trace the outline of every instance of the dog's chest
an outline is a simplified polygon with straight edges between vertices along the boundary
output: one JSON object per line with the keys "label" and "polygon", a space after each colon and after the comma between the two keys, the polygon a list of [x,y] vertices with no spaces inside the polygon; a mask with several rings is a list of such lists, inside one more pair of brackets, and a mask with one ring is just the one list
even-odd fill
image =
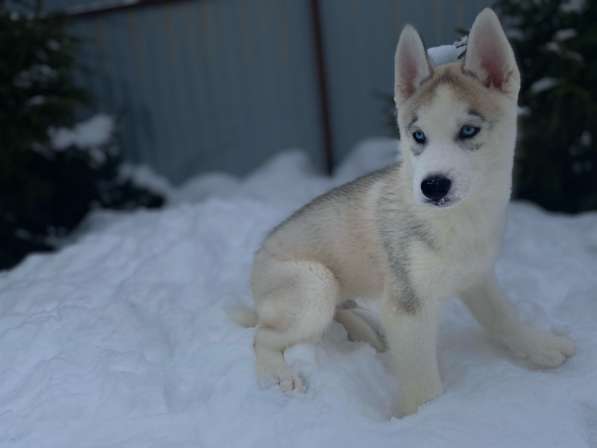
{"label": "dog's chest", "polygon": [[434,245],[419,243],[413,244],[410,251],[412,281],[419,292],[424,296],[443,297],[457,294],[471,285],[493,268],[501,235],[501,223],[491,220],[486,216],[466,216],[433,226]]}

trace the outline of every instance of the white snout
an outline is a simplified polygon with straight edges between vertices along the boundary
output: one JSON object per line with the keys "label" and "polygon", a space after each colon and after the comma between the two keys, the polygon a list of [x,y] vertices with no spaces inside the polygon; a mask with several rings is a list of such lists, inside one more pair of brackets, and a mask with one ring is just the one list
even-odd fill
{"label": "white snout", "polygon": [[[447,146],[429,146],[419,156],[414,158],[413,163],[414,172],[412,185],[415,202],[436,207],[451,207],[463,199],[468,195],[472,178],[472,165],[463,148]],[[430,182],[434,183],[437,179],[441,180],[442,188],[447,189],[444,197],[442,192],[437,195],[430,194],[428,186]],[[422,184],[427,181],[427,188]]]}

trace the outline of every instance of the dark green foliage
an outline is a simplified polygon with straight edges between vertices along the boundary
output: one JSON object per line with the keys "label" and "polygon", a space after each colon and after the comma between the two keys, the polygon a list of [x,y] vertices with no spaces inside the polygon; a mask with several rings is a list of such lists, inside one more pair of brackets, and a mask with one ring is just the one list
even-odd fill
{"label": "dark green foliage", "polygon": [[[526,1],[514,0],[499,0],[495,8],[502,19],[517,56],[523,78],[520,101],[523,112],[520,121],[520,136],[517,150],[518,158],[516,165],[515,186],[516,197],[533,201],[551,211],[576,212],[597,209],[597,106],[597,59],[595,53],[597,46],[597,1],[543,0]],[[537,88],[546,82],[544,91]]]}
{"label": "dark green foliage", "polygon": [[74,125],[77,111],[89,101],[85,91],[77,87],[73,79],[76,68],[75,58],[77,42],[65,32],[63,19],[57,16],[40,18],[38,1],[28,9],[23,1],[18,15],[0,1],[0,111],[0,269],[11,267],[32,251],[52,250],[55,237],[65,235],[74,229],[94,206],[124,209],[140,206],[155,207],[163,204],[163,199],[158,195],[135,185],[120,175],[120,155],[114,148],[113,141],[91,151],[73,146],[57,151],[51,147],[50,130]]}

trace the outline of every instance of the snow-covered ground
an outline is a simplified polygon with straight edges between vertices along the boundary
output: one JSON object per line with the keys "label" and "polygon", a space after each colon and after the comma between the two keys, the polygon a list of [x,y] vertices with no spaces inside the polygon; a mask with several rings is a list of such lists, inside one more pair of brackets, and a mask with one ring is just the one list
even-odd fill
{"label": "snow-covered ground", "polygon": [[309,386],[305,395],[285,395],[276,389],[260,390],[256,384],[251,329],[239,328],[227,318],[226,308],[237,302],[250,303],[248,276],[252,255],[267,230],[289,212],[321,191],[393,160],[395,142],[379,140],[357,149],[332,181],[319,176],[300,152],[284,152],[244,181],[223,175],[205,175],[170,193],[174,203],[160,211],[141,211],[129,214],[96,213],[67,247],[57,254],[32,256],[16,269],[0,275],[0,447],[44,447],[334,447],[597,447],[597,213],[569,217],[547,214],[530,205],[513,203],[498,273],[500,281],[527,320],[568,333],[578,342],[578,354],[557,370],[531,371],[488,340],[457,300],[445,304],[438,355],[446,392],[411,417],[391,420],[388,413],[399,388],[386,368],[387,358],[365,344],[348,342],[340,325],[333,324],[320,344],[293,347],[286,356],[304,375]]}

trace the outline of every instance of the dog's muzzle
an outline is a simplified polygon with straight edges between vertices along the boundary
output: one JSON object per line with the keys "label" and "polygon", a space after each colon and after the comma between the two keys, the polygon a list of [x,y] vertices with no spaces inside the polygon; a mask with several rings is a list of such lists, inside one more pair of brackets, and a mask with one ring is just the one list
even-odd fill
{"label": "dog's muzzle", "polygon": [[446,176],[440,174],[437,174],[426,177],[421,183],[421,191],[426,199],[426,201],[434,205],[440,206],[445,205],[449,202],[448,196],[452,186],[452,181]]}

